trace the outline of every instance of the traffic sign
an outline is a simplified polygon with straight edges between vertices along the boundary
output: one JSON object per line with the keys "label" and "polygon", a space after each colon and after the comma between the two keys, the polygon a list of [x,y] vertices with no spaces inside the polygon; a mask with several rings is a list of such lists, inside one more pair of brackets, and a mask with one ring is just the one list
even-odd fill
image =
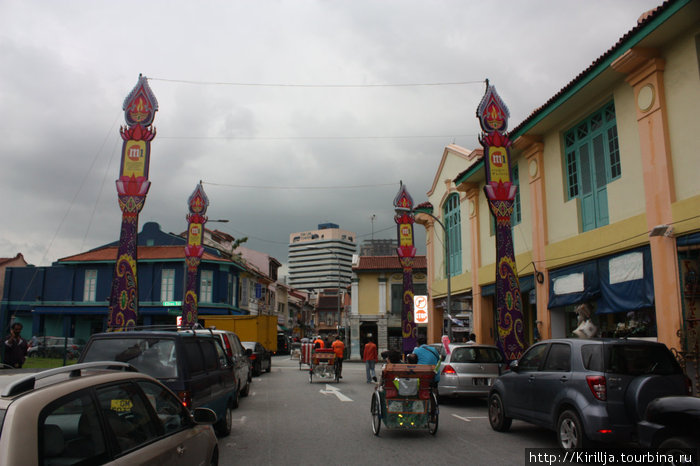
{"label": "traffic sign", "polygon": [[428,323],[429,318],[428,309],[428,297],[424,295],[414,295],[414,319],[416,323],[423,324]]}

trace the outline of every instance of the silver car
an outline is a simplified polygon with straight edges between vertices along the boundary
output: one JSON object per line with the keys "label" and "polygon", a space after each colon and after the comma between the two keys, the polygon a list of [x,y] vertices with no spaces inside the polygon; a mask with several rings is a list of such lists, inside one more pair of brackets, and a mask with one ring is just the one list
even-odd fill
{"label": "silver car", "polygon": [[205,408],[196,408],[191,414],[182,404],[176,395],[154,378],[138,372],[128,364],[116,362],[95,362],[74,365],[32,373],[24,369],[0,371],[0,464],[7,466],[20,466],[78,464],[104,464],[127,465],[141,464],[194,465],[216,465],[218,461],[218,443],[211,426],[216,420],[215,412]]}
{"label": "silver car", "polygon": [[461,345],[450,345],[451,353],[447,355],[441,366],[441,372],[438,390],[440,397],[480,396],[487,397],[494,380],[500,375],[505,366],[504,360],[497,346],[474,344],[463,344]]}

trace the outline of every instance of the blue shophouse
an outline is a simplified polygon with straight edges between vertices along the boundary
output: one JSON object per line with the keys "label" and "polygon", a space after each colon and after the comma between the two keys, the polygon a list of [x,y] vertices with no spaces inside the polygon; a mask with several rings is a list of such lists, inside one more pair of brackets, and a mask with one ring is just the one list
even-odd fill
{"label": "blue shophouse", "polygon": [[[0,321],[6,333],[11,321],[20,321],[25,329],[24,334],[38,335],[75,337],[76,341],[87,340],[91,334],[105,329],[115,261],[118,248],[118,241],[86,252],[63,258],[46,267],[10,267],[6,269],[4,291],[0,305]],[[157,223],[150,222],[144,224],[138,239],[138,259],[139,325],[175,324],[177,316],[181,314],[185,282],[185,252],[186,238],[162,231]],[[240,273],[245,267],[213,248],[206,247],[199,268],[199,314],[235,315],[248,313],[239,307],[238,294]]]}

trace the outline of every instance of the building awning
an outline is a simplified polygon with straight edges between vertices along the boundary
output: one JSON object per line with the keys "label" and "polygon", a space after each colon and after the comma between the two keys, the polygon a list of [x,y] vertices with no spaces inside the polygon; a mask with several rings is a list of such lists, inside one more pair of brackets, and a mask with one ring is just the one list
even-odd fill
{"label": "building awning", "polygon": [[[528,275],[526,276],[518,277],[521,295],[524,295],[528,292],[534,289],[534,280],[532,275]],[[481,288],[481,296],[491,296],[495,295],[495,283],[493,284],[486,285]]]}
{"label": "building awning", "polygon": [[647,247],[626,252],[622,254],[599,259],[598,266],[601,296],[598,302],[596,313],[601,314],[632,311],[654,307],[654,288],[651,255],[651,250]]}
{"label": "building awning", "polygon": [[550,283],[550,288],[548,308],[579,304],[585,302],[597,300],[600,294],[600,290],[598,272],[597,261],[593,260],[551,271],[549,275]]}
{"label": "building awning", "polygon": [[651,254],[649,247],[643,247],[556,270],[550,271],[550,291],[548,308],[552,308],[589,302],[597,302],[596,313],[601,314],[624,312],[654,307],[654,296]]}

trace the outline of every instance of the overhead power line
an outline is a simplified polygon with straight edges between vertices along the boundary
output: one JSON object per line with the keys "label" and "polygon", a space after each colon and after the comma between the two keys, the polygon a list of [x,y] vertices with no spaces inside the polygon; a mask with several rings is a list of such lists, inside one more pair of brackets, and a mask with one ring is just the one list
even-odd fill
{"label": "overhead power line", "polygon": [[430,138],[449,139],[465,137],[476,137],[478,134],[462,134],[440,135],[411,135],[379,136],[262,136],[258,137],[254,136],[164,136],[159,133],[159,139],[186,140],[279,140],[370,140],[393,139],[426,139]]}
{"label": "overhead power line", "polygon": [[245,185],[233,184],[217,183],[205,181],[201,183],[213,186],[231,187],[233,188],[254,189],[277,190],[327,190],[350,189],[362,189],[393,186],[396,186],[396,183],[369,184],[361,185],[345,185],[323,186],[296,186],[258,185]]}
{"label": "overhead power line", "polygon": [[456,86],[478,84],[484,84],[486,80],[447,82],[409,83],[387,83],[365,84],[304,84],[282,83],[237,82],[207,81],[159,78],[147,78],[147,80],[196,85],[236,86],[259,87],[296,88],[366,88],[389,87],[418,87],[441,86]]}

